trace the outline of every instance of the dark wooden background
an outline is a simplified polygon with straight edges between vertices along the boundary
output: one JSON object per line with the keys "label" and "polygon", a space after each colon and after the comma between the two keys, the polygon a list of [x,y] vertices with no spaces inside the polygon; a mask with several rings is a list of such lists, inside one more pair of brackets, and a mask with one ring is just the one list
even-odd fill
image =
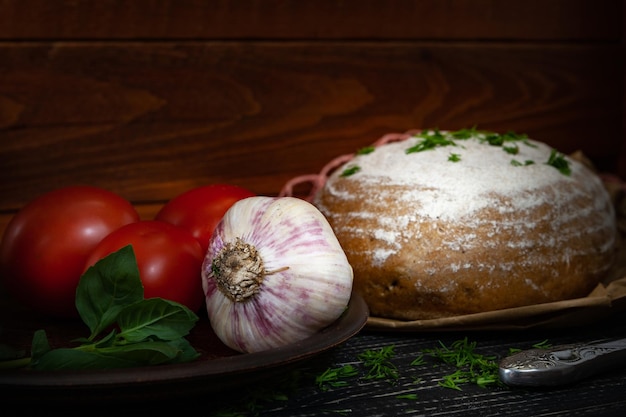
{"label": "dark wooden background", "polygon": [[600,170],[626,177],[624,5],[621,0],[386,0],[210,0],[0,0],[0,232],[13,213],[38,194],[66,185],[86,183],[110,189],[133,201],[147,219],[169,198],[192,187],[215,182],[234,183],[271,196],[292,176],[316,172],[331,158],[369,144],[383,134],[417,128],[451,129],[474,126],[500,131],[514,130],[551,144],[563,152],[584,151]]}

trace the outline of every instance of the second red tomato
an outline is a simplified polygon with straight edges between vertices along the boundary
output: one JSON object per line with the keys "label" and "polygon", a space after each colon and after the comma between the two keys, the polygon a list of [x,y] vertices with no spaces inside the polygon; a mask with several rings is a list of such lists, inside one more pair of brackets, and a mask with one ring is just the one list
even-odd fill
{"label": "second red tomato", "polygon": [[256,195],[253,192],[244,188],[228,184],[213,184],[194,188],[177,196],[164,205],[154,219],[179,226],[189,230],[194,237],[199,241],[204,251],[206,251],[210,239],[215,228],[226,212],[236,201]]}
{"label": "second red tomato", "polygon": [[181,303],[195,312],[199,310],[204,301],[204,296],[201,281],[201,267],[204,257],[204,253],[198,241],[186,230],[170,224],[158,221],[140,221],[120,228],[105,237],[96,247],[87,260],[86,267],[93,266],[97,261],[127,245],[132,245],[136,258],[140,276],[144,289],[144,298],[158,297]]}

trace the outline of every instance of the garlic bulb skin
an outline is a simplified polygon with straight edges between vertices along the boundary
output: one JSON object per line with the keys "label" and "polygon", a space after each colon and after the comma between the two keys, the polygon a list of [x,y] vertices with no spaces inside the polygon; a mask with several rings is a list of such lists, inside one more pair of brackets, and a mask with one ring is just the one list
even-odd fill
{"label": "garlic bulb skin", "polygon": [[238,201],[226,213],[213,233],[202,268],[202,283],[206,298],[207,313],[212,327],[219,339],[230,348],[245,353],[257,352],[303,340],[335,321],[347,307],[352,292],[353,270],[329,223],[320,211],[310,203],[298,198],[254,196]]}

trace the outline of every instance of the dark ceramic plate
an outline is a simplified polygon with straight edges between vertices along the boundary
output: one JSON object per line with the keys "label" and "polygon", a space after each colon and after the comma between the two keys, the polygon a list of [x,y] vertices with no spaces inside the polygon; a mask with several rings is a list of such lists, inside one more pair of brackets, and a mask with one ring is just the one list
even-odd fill
{"label": "dark ceramic plate", "polygon": [[[175,396],[182,392],[186,396],[218,391],[271,376],[290,368],[290,366],[328,350],[344,342],[362,329],[368,319],[368,308],[360,296],[353,294],[347,309],[337,321],[314,335],[297,343],[257,353],[241,354],[231,350],[221,343],[212,331],[207,319],[203,316],[187,338],[202,355],[199,360],[189,363],[124,369],[89,371],[30,371],[26,370],[0,371],[0,396],[5,400],[23,401],[35,399],[53,401],[87,401],[91,399],[116,401],[161,399]],[[64,338],[74,334],[82,336],[76,323],[64,323],[46,332],[64,333]],[[33,333],[29,330],[19,332],[4,332],[4,336],[18,334],[29,339],[21,343],[27,346]],[[6,338],[2,337],[0,342],[6,343]]]}

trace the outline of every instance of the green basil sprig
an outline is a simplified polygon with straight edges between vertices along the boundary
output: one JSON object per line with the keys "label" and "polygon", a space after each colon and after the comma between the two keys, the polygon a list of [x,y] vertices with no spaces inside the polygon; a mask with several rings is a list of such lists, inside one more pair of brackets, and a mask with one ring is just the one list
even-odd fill
{"label": "green basil sprig", "polygon": [[130,245],[104,258],[86,271],[81,278],[76,293],[76,306],[81,318],[90,330],[90,336],[76,340],[77,347],[51,349],[44,330],[36,331],[33,338],[29,368],[39,370],[80,369],[105,369],[188,362],[198,358],[199,354],[185,338],[198,320],[198,316],[182,304],[160,298],[144,299],[144,292],[133,250]]}

